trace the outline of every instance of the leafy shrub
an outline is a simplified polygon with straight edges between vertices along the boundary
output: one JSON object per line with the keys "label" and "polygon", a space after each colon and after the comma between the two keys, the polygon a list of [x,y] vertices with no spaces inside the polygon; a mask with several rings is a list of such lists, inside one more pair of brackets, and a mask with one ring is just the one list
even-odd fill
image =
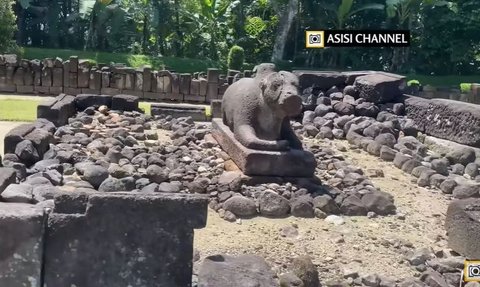
{"label": "leafy shrub", "polygon": [[17,30],[16,23],[16,17],[13,12],[12,6],[14,2],[10,0],[2,0],[0,3],[0,53],[14,53],[18,52],[18,47],[13,39],[15,31]]}
{"label": "leafy shrub", "polygon": [[410,80],[407,82],[407,86],[420,86],[420,82],[418,80],[412,79],[413,80]]}
{"label": "leafy shrub", "polygon": [[460,85],[460,89],[462,93],[468,93],[472,90],[471,89],[472,84],[470,83],[461,83]]}
{"label": "leafy shrub", "polygon": [[231,48],[228,55],[228,68],[234,70],[241,70],[243,66],[245,54],[244,56],[244,49],[239,46],[235,45],[231,47]]}

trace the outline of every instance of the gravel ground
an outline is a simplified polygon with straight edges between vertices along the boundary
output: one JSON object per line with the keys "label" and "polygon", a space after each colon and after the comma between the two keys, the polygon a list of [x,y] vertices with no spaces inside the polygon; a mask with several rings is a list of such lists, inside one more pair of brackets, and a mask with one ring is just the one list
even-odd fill
{"label": "gravel ground", "polygon": [[[206,229],[196,230],[195,246],[202,257],[218,253],[233,254],[254,253],[265,257],[276,271],[283,271],[295,256],[309,254],[319,271],[321,282],[332,279],[342,279],[345,268],[357,270],[361,274],[376,273],[396,280],[421,274],[404,260],[406,254],[418,248],[430,247],[436,250],[446,249],[445,231],[443,227],[448,201],[442,194],[429,189],[421,188],[411,181],[413,177],[401,171],[394,166],[364,152],[349,149],[346,141],[323,142],[320,145],[346,146],[345,156],[347,160],[367,171],[371,169],[382,169],[385,177],[371,178],[376,187],[393,195],[398,209],[397,215],[377,218],[357,217],[344,217],[345,224],[336,226],[321,219],[306,219],[290,217],[282,219],[271,219],[259,217],[241,221],[241,224],[224,221],[214,211],[210,210]],[[298,236],[284,235],[298,232]],[[282,235],[282,229],[286,230]]]}

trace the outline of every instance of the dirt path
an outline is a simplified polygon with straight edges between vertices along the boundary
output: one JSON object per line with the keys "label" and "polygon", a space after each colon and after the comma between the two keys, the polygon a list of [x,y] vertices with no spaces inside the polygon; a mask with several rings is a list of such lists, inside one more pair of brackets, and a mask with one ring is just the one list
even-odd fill
{"label": "dirt path", "polygon": [[[303,219],[291,217],[283,219],[256,218],[243,221],[239,224],[224,221],[214,212],[210,210],[207,227],[196,232],[195,246],[200,252],[202,257],[217,253],[237,254],[254,253],[264,256],[275,269],[284,269],[293,257],[308,253],[318,267],[321,280],[340,279],[347,265],[363,274],[375,273],[394,279],[399,279],[420,274],[404,260],[406,253],[417,248],[430,247],[441,250],[446,244],[443,225],[448,202],[443,195],[417,186],[411,182],[412,176],[406,174],[389,163],[385,162],[364,152],[359,152],[348,149],[343,153],[348,161],[366,170],[372,168],[383,169],[385,178],[371,178],[376,187],[393,195],[400,215],[369,219],[365,217],[345,217],[345,224],[337,226],[320,219]],[[280,229],[291,225],[298,226],[299,237],[295,238],[281,237]],[[349,147],[347,142],[337,141],[329,143],[323,143],[334,147],[339,144]]]}
{"label": "dirt path", "polygon": [[4,153],[4,138],[7,133],[12,129],[15,127],[25,123],[26,122],[14,122],[4,121],[0,121],[0,155],[3,155]]}

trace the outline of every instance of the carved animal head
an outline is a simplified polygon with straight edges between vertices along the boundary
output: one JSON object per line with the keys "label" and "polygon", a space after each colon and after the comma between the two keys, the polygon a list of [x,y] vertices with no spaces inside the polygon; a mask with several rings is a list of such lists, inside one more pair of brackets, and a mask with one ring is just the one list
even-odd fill
{"label": "carved animal head", "polygon": [[302,101],[298,89],[299,82],[297,76],[289,72],[283,71],[271,73],[265,76],[260,83],[260,87],[262,91],[265,102],[272,107],[279,106],[280,110],[284,112],[286,116],[292,117],[297,116],[302,110]]}

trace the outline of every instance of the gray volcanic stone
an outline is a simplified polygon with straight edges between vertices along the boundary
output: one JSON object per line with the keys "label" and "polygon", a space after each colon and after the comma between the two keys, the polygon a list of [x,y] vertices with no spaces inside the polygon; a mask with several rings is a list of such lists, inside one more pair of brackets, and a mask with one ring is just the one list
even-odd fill
{"label": "gray volcanic stone", "polygon": [[29,140],[24,140],[20,142],[19,142],[16,147],[15,149],[15,153],[21,161],[29,165],[34,163],[40,159],[37,149],[34,147],[33,143]]}
{"label": "gray volcanic stone", "polygon": [[359,92],[359,97],[364,98],[366,101],[376,103],[376,104],[390,102],[396,97],[401,95],[401,91],[400,88],[403,83],[404,85],[404,77],[400,77],[385,73],[374,73],[366,75],[357,77],[355,81],[354,85]]}
{"label": "gray volcanic stone", "polygon": [[42,265],[44,229],[45,215],[43,209],[33,205],[21,203],[4,203],[0,202],[0,229],[2,233],[0,237],[0,266],[0,286],[18,286],[41,287],[41,275]]}
{"label": "gray volcanic stone", "polygon": [[163,182],[159,184],[158,188],[158,192],[175,193],[176,193],[180,192],[181,188],[181,184],[177,184],[169,182]]}
{"label": "gray volcanic stone", "polygon": [[372,141],[367,145],[367,149],[366,149],[368,153],[376,156],[380,156],[382,146],[383,146],[382,144],[376,141]]}
{"label": "gray volcanic stone", "polygon": [[102,183],[109,177],[109,174],[107,169],[99,165],[90,165],[85,170],[83,174],[84,179],[90,183],[95,189],[99,188]]}
{"label": "gray volcanic stone", "polygon": [[308,136],[314,137],[319,133],[319,129],[313,125],[305,125],[305,127],[304,128]]}
{"label": "gray volcanic stone", "polygon": [[444,175],[448,175],[448,171],[449,163],[448,159],[444,158],[440,158],[442,159],[435,159],[431,161],[432,167],[437,173]]}
{"label": "gray volcanic stone", "polygon": [[366,116],[376,118],[379,112],[379,108],[373,103],[369,102],[365,102],[358,104],[355,108],[355,115],[360,116]]}
{"label": "gray volcanic stone", "polygon": [[452,194],[453,191],[457,184],[457,183],[454,179],[448,178],[442,182],[440,186],[440,190],[441,189],[443,193],[448,194]]}
{"label": "gray volcanic stone", "polygon": [[284,273],[279,276],[279,280],[280,286],[285,287],[300,287],[304,286],[304,285],[301,279],[294,274],[290,272],[286,273]]}
{"label": "gray volcanic stone", "polygon": [[330,106],[325,105],[323,104],[319,104],[315,109],[315,115],[318,116],[322,117],[328,113],[333,111],[332,107]]}
{"label": "gray volcanic stone", "polygon": [[472,148],[465,147],[463,148],[457,148],[447,154],[446,156],[450,161],[452,164],[457,163],[459,163],[465,166],[469,163],[474,162],[476,157],[475,152]]}
{"label": "gray volcanic stone", "polygon": [[439,188],[440,186],[446,178],[446,176],[439,174],[435,174],[430,177],[430,185],[435,187]]}
{"label": "gray volcanic stone", "polygon": [[[134,189],[135,189],[135,182],[134,182],[133,178],[128,178],[117,179],[112,177],[108,177],[110,178],[105,179],[102,183],[98,189],[101,192],[109,192],[126,191],[130,191]],[[131,181],[129,179],[133,180],[133,182],[129,182]]]}
{"label": "gray volcanic stone", "polygon": [[476,177],[479,173],[479,165],[477,163],[471,162],[473,163],[468,163],[465,167],[465,171],[464,169],[465,174],[466,174],[472,177],[472,178]]}
{"label": "gray volcanic stone", "polygon": [[454,164],[451,166],[451,170],[453,174],[462,175],[464,174],[465,166],[461,164],[457,164],[459,163],[455,164]]}
{"label": "gray volcanic stone", "polygon": [[405,172],[411,174],[414,168],[421,165],[421,162],[415,159],[409,159],[403,164],[401,169]]}
{"label": "gray volcanic stone", "polygon": [[310,257],[305,255],[306,256],[301,256],[294,259],[293,260],[290,268],[293,274],[300,278],[303,283],[303,287],[316,287],[321,286],[319,280],[319,274],[317,268],[313,263]]}
{"label": "gray volcanic stone", "polygon": [[436,173],[434,170],[430,169],[425,169],[427,170],[422,171],[417,181],[417,184],[422,187],[429,186],[430,184],[430,177]]}
{"label": "gray volcanic stone", "polygon": [[[321,127],[318,134],[317,133],[317,137],[324,138],[332,139],[334,136],[334,135],[331,128],[329,127],[324,126],[322,127]],[[343,136],[343,131],[341,130],[339,130],[342,134]]]}
{"label": "gray volcanic stone", "polygon": [[314,212],[312,199],[310,195],[304,195],[302,196],[296,197],[290,200],[291,214],[296,217],[309,218],[315,217],[314,216]]}
{"label": "gray volcanic stone", "polygon": [[391,148],[393,148],[396,142],[395,136],[389,133],[385,133],[378,135],[374,140],[381,145],[385,145]]}
{"label": "gray volcanic stone", "polygon": [[426,284],[428,286],[448,287],[449,286],[446,281],[442,274],[430,269],[429,269],[423,273],[420,277],[420,280]]}
{"label": "gray volcanic stone", "polygon": [[305,125],[311,123],[313,123],[313,121],[316,116],[315,112],[313,111],[305,111],[304,114],[302,121],[302,124]]}
{"label": "gray volcanic stone", "polygon": [[341,213],[339,208],[333,199],[328,195],[320,195],[322,196],[318,196],[313,199],[313,203],[314,207],[319,209],[326,213],[327,214],[337,214]]}
{"label": "gray volcanic stone", "polygon": [[16,181],[16,171],[12,168],[1,168],[0,166],[0,195],[10,184],[14,184]]}
{"label": "gray volcanic stone", "polygon": [[168,178],[168,170],[166,170],[166,168],[158,166],[159,165],[151,165],[147,167],[146,172],[146,176],[153,182],[157,183],[161,183],[167,180]]}
{"label": "gray volcanic stone", "polygon": [[394,161],[393,159],[393,164],[398,168],[402,168],[403,164],[407,161],[411,159],[411,156],[405,155],[399,152],[395,155]]}
{"label": "gray volcanic stone", "polygon": [[467,199],[452,201],[448,208],[445,222],[445,226],[448,236],[448,244],[451,249],[468,258],[480,258],[480,241],[477,239],[480,238],[480,199],[475,199]]}
{"label": "gray volcanic stone", "polygon": [[31,203],[33,199],[33,188],[31,185],[27,184],[11,184],[0,194],[1,199],[6,202],[29,203]]}
{"label": "gray volcanic stone", "polygon": [[290,210],[290,206],[288,200],[283,197],[275,192],[270,190],[265,190],[260,196],[258,200],[259,204],[259,211],[263,216],[278,217],[286,216]]}
{"label": "gray volcanic stone", "polygon": [[459,199],[463,199],[471,197],[479,197],[480,195],[480,184],[458,184],[453,190],[453,197]]}
{"label": "gray volcanic stone", "polygon": [[393,197],[388,193],[377,191],[379,192],[368,193],[364,195],[361,199],[362,202],[368,210],[368,211],[372,211],[379,215],[395,214],[396,208],[393,201]]}
{"label": "gray volcanic stone", "polygon": [[351,85],[347,85],[343,90],[343,92],[345,95],[349,95],[353,97],[357,97],[358,93],[355,87],[356,86]]}
{"label": "gray volcanic stone", "polygon": [[393,161],[396,155],[397,151],[387,146],[383,145],[380,150],[380,158],[387,161]]}
{"label": "gray volcanic stone", "polygon": [[249,217],[255,215],[257,212],[256,206],[255,202],[251,199],[243,196],[234,196],[226,200],[223,204],[223,208],[226,210],[231,212],[238,217]]}
{"label": "gray volcanic stone", "polygon": [[145,193],[152,193],[159,192],[159,184],[155,183],[151,183],[145,186],[140,189],[140,192]]}
{"label": "gray volcanic stone", "polygon": [[431,170],[430,168],[422,165],[416,167],[412,170],[411,175],[418,178],[419,176],[420,178],[421,173],[426,170]]}
{"label": "gray volcanic stone", "polygon": [[339,103],[334,104],[333,108],[335,112],[339,114],[340,115],[349,115],[354,114],[355,110],[355,107],[351,104],[343,102],[339,102]]}
{"label": "gray volcanic stone", "polygon": [[340,208],[343,214],[351,216],[364,216],[366,215],[368,211],[366,207],[362,201],[358,196],[354,195],[351,195],[346,198],[345,198],[341,204]]}
{"label": "gray volcanic stone", "polygon": [[242,255],[237,257],[233,257],[228,255],[213,255],[204,259],[200,267],[198,275],[198,287],[225,286],[265,286],[278,287],[279,285],[273,272],[264,259],[256,255]]}

